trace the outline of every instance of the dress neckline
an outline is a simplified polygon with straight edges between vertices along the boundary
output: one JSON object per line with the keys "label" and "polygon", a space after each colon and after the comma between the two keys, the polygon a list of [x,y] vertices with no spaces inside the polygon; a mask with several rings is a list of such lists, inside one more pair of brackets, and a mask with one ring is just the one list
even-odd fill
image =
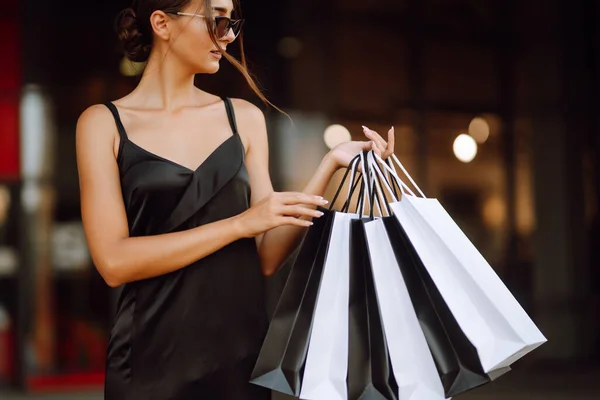
{"label": "dress neckline", "polygon": [[232,138],[233,139],[237,137],[239,141],[239,135],[233,134],[226,139],[222,142],[200,163],[196,169],[192,169],[182,164],[168,158],[159,155],[146,149],[132,141],[127,138],[124,138],[126,144],[128,144],[135,149],[155,159],[166,163],[172,165],[189,173],[196,173],[201,170],[204,165],[211,159],[217,155],[229,142],[233,142]]}
{"label": "dress neckline", "polygon": [[[210,152],[202,162],[194,169],[186,166],[181,163],[157,154],[145,148],[130,140],[123,124],[117,107],[111,102],[105,103],[113,115],[119,132],[120,140],[119,148],[116,162],[120,163],[125,144],[129,145],[140,152],[157,160],[173,166],[185,171],[188,173],[193,174],[201,170],[204,165],[230,143],[235,142],[244,147],[238,132],[234,108],[230,98],[226,97],[222,98],[229,123],[233,134],[219,144],[215,149]],[[237,136],[237,140],[232,140]]]}

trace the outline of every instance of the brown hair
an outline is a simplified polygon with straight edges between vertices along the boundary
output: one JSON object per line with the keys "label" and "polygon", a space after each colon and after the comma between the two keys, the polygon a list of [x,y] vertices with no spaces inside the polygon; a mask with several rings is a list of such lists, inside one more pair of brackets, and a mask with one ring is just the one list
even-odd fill
{"label": "brown hair", "polygon": [[[154,38],[150,22],[150,17],[154,11],[160,10],[170,15],[182,11],[192,0],[134,0],[132,6],[120,12],[116,20],[116,30],[127,58],[135,62],[143,62],[148,60],[152,47]],[[255,79],[249,71],[247,66],[243,43],[243,32],[240,32],[238,38],[240,49],[241,61],[226,52],[222,51],[225,58],[241,73],[252,90],[264,103],[270,105],[281,112],[286,114],[271,103],[261,91]],[[213,43],[219,48],[218,39],[215,35],[214,29],[209,25],[208,32]],[[239,0],[232,0],[238,18],[242,18]],[[203,0],[204,10],[212,10],[211,0]],[[214,19],[207,19],[207,24],[214,24]]]}

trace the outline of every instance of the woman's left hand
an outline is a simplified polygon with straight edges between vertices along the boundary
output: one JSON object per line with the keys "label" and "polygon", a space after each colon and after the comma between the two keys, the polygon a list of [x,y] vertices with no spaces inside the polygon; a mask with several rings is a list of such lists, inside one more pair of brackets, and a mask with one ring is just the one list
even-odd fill
{"label": "woman's left hand", "polygon": [[394,147],[395,141],[393,126],[388,132],[388,140],[386,141],[376,132],[364,126],[363,127],[363,132],[370,141],[354,141],[343,143],[337,146],[330,151],[329,155],[335,164],[336,168],[347,168],[356,155],[363,151],[373,150],[377,154],[383,159],[386,159],[394,153]]}

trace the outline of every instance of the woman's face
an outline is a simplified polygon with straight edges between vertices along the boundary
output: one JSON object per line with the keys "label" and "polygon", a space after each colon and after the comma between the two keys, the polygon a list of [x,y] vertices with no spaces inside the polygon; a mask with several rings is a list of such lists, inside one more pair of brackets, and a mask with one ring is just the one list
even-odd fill
{"label": "woman's face", "polygon": [[169,45],[169,52],[179,59],[195,73],[216,73],[219,69],[219,65],[222,55],[218,49],[225,50],[227,46],[235,40],[235,35],[231,29],[222,39],[217,36],[218,47],[211,40],[208,29],[213,25],[208,18],[213,18],[218,16],[231,18],[233,10],[233,0],[211,0],[211,10],[206,10],[203,0],[193,0],[180,12],[193,15],[173,15],[170,24],[174,24]]}

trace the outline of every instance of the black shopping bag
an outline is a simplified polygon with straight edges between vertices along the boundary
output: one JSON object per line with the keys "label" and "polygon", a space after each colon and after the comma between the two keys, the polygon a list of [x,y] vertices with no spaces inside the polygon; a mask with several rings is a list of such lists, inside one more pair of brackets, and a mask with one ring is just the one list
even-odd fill
{"label": "black shopping bag", "polygon": [[384,224],[398,263],[410,295],[411,300],[442,381],[446,396],[451,397],[485,384],[510,371],[509,367],[494,371],[488,375],[483,370],[476,350],[461,329],[432,280],[400,224],[395,217],[384,217]]}
{"label": "black shopping bag", "polygon": [[358,170],[358,156],[352,160],[332,201],[329,209],[319,208],[325,215],[313,220],[314,224],[308,229],[290,272],[276,308],[249,382],[286,394],[296,396],[300,394],[301,384],[310,338],[316,304],[332,228],[334,214],[333,207],[350,173],[352,182],[347,199],[342,208],[343,212],[348,209],[351,197],[358,185],[359,179],[354,180]]}
{"label": "black shopping bag", "polygon": [[309,341],[313,316],[331,230],[333,215],[332,211],[320,208],[324,215],[314,220],[314,225],[309,228],[291,270],[276,308],[260,353],[251,376],[251,383],[290,395],[298,396],[301,388],[301,378]]}
{"label": "black shopping bag", "polygon": [[398,388],[391,373],[391,367],[374,284],[364,230],[363,220],[356,220],[351,223],[350,284],[349,322],[349,338],[348,399],[353,400],[396,400]]}

